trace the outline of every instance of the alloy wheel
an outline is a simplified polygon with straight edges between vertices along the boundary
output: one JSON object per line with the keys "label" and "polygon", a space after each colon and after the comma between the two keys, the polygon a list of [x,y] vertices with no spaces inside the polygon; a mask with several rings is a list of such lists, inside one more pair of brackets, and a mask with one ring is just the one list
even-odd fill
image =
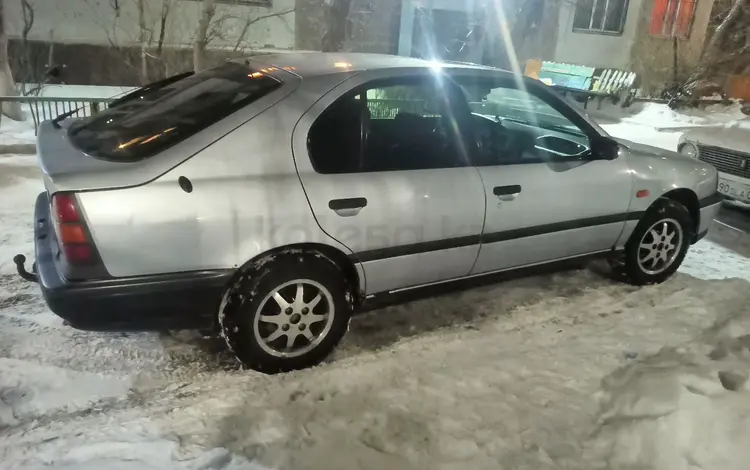
{"label": "alloy wheel", "polygon": [[303,355],[315,348],[326,336],[330,330],[335,313],[334,302],[331,294],[321,283],[308,279],[297,279],[285,283],[275,288],[263,299],[256,313],[253,328],[256,341],[264,351],[273,356],[289,358]]}
{"label": "alloy wheel", "polygon": [[637,258],[639,267],[642,271],[650,275],[656,275],[662,273],[670,267],[678,256],[684,242],[683,230],[680,224],[675,220],[670,218],[660,220],[651,226],[645,233],[640,241]]}

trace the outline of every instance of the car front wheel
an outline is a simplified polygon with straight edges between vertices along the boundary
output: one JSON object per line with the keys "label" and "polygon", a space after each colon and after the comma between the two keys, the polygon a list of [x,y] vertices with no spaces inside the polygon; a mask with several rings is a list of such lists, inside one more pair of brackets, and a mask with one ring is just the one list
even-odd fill
{"label": "car front wheel", "polygon": [[327,357],[341,340],[347,329],[352,310],[348,285],[340,269],[326,257],[308,253],[279,253],[262,260],[261,267],[250,272],[227,292],[219,316],[222,335],[230,348],[241,362],[253,369],[266,373],[276,373],[309,367],[317,364]]}
{"label": "car front wheel", "polygon": [[640,285],[654,284],[663,282],[675,273],[683,261],[694,235],[694,223],[687,209],[681,203],[671,200],[661,200],[648,210],[637,226],[626,245],[621,268],[633,284]]}

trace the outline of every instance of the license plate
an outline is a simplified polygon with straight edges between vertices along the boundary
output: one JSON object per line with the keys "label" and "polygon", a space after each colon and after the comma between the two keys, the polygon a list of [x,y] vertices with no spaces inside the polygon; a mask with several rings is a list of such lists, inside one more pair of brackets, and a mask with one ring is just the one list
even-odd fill
{"label": "license plate", "polygon": [[744,202],[750,202],[750,186],[738,183],[732,182],[723,178],[719,178],[718,189],[719,193]]}

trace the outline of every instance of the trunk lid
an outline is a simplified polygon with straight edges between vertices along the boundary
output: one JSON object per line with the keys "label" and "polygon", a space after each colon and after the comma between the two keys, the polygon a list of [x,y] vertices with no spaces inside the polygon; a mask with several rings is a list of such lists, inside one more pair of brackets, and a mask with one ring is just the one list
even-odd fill
{"label": "trunk lid", "polygon": [[37,138],[37,154],[38,164],[44,174],[45,187],[50,194],[60,191],[73,190],[87,190],[119,186],[111,175],[116,174],[112,170],[119,169],[123,166],[117,163],[96,159],[75,148],[69,140],[67,129],[73,120],[67,120],[60,123],[60,129],[56,128],[51,121],[45,121],[39,126]]}

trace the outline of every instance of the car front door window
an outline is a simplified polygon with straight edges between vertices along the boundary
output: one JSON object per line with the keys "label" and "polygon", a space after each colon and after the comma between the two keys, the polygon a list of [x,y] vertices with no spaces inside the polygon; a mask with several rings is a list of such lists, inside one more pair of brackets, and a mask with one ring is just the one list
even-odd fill
{"label": "car front door window", "polygon": [[480,87],[474,83],[463,87],[469,101],[478,148],[477,162],[480,166],[540,163],[547,161],[575,161],[587,158],[590,154],[590,143],[587,134],[578,126],[542,99],[523,89],[492,85],[488,87]]}

